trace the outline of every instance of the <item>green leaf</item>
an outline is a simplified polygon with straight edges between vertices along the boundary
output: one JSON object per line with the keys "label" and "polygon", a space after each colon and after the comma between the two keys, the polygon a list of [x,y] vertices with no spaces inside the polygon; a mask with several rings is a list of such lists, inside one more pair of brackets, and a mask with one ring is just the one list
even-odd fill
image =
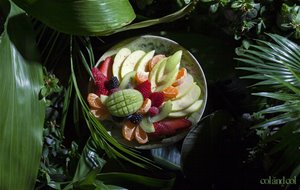
{"label": "green leaf", "polygon": [[0,38],[0,78],[1,82],[0,99],[0,163],[0,189],[33,189],[38,171],[42,147],[42,136],[45,112],[45,104],[37,98],[43,83],[43,74],[41,65],[37,63],[35,43],[35,39],[29,18],[17,7],[11,2],[10,13],[5,25],[5,30]]}
{"label": "green leaf", "polygon": [[128,0],[55,0],[36,0],[32,1],[20,0],[14,0],[14,2],[29,14],[40,20],[50,27],[64,33],[80,35],[102,35],[100,34],[111,32],[128,24],[134,20],[135,14]]}
{"label": "green leaf", "polygon": [[194,8],[194,4],[192,3],[190,3],[184,7],[176,12],[160,18],[154,19],[152,19],[136,23],[134,23],[124,27],[108,33],[105,35],[108,35],[119,32],[135,29],[143,28],[158,24],[160,24],[174,21],[181,18],[192,11]]}
{"label": "green leaf", "polygon": [[163,189],[167,190],[168,189],[172,189],[175,179],[176,178],[160,179],[154,178],[135,174],[127,173],[116,172],[112,172],[110,173],[102,173],[97,175],[97,179],[101,181],[106,184],[123,186],[129,189]]}
{"label": "green leaf", "polygon": [[[90,171],[97,169],[97,171],[100,171],[105,164],[106,162],[105,160],[101,158],[102,156],[103,155],[99,155],[95,144],[91,138],[87,141],[87,142],[84,148],[81,156],[75,173],[73,178],[73,182],[78,181],[82,179],[84,179],[85,175],[86,177]],[[101,153],[104,154],[104,152]]]}

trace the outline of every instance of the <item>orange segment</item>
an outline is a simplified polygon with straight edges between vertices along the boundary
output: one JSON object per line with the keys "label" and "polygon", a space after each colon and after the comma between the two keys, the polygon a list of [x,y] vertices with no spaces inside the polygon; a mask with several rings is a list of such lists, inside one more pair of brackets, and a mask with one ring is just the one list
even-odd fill
{"label": "orange segment", "polygon": [[89,93],[87,97],[88,104],[89,104],[91,108],[93,108],[97,109],[103,107],[103,104],[102,104],[100,99],[99,96],[93,93]]}
{"label": "orange segment", "polygon": [[148,70],[151,71],[155,65],[156,64],[162,59],[165,58],[165,55],[159,54],[157,55],[152,58],[148,64]]}
{"label": "orange segment", "polygon": [[122,134],[125,139],[129,141],[133,140],[133,139],[135,136],[134,132],[136,128],[136,125],[131,122],[128,121],[124,123],[122,127]]}
{"label": "orange segment", "polygon": [[177,76],[176,77],[176,81],[171,85],[176,86],[177,86],[183,83],[184,80],[187,75],[187,70],[185,68],[181,68],[178,72]]}
{"label": "orange segment", "polygon": [[91,112],[96,118],[100,120],[104,120],[109,118],[109,113],[105,108],[102,108],[98,109],[92,109],[90,110]]}
{"label": "orange segment", "polygon": [[137,84],[139,84],[146,81],[147,79],[148,81],[149,73],[150,72],[137,72],[135,77]]}
{"label": "orange segment", "polygon": [[142,114],[146,114],[149,110],[151,106],[151,100],[148,98],[144,100],[143,104],[139,110],[138,112]]}
{"label": "orange segment", "polygon": [[171,99],[176,97],[178,93],[178,89],[176,87],[170,86],[168,87],[166,87],[165,90],[164,88],[162,92],[163,92],[165,98],[167,99]]}
{"label": "orange segment", "polygon": [[139,142],[137,143],[144,144],[148,142],[148,136],[146,132],[139,126],[137,128],[136,126],[135,133],[135,139]]}

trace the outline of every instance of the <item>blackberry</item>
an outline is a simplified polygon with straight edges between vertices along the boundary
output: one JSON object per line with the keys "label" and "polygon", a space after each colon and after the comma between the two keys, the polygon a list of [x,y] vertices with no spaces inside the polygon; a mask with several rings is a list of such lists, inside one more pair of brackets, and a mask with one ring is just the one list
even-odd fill
{"label": "blackberry", "polygon": [[128,118],[129,121],[135,124],[141,123],[139,122],[142,120],[143,116],[140,114],[135,113],[135,114],[130,115]]}
{"label": "blackberry", "polygon": [[105,84],[107,89],[109,90],[117,88],[119,85],[119,79],[118,81],[117,77],[113,76],[110,80],[105,83],[107,84]]}

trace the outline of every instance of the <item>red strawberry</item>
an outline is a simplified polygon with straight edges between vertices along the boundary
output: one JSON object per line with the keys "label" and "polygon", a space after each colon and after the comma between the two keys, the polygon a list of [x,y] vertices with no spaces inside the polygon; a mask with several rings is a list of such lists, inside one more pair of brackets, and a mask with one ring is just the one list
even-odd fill
{"label": "red strawberry", "polygon": [[175,134],[177,130],[184,129],[189,127],[192,125],[191,121],[188,120],[183,118],[178,118],[180,119],[168,119],[157,122],[154,123],[155,132],[153,133],[152,134],[156,136],[170,135],[174,135]]}
{"label": "red strawberry", "polygon": [[161,105],[164,101],[164,96],[163,92],[155,92],[153,93],[149,96],[149,100],[150,99],[152,103],[151,106],[157,107],[157,108],[161,106]]}
{"label": "red strawberry", "polygon": [[95,92],[99,97],[102,93],[102,95],[108,95],[109,93],[109,92],[106,87],[105,88],[104,82],[100,81],[96,81],[98,82],[95,82]]}
{"label": "red strawberry", "polygon": [[96,82],[101,81],[103,81],[103,82],[107,80],[107,76],[106,78],[104,75],[98,68],[94,67],[93,69],[92,67],[92,74],[94,78],[95,83]]}
{"label": "red strawberry", "polygon": [[139,91],[143,95],[144,99],[150,98],[149,97],[151,93],[151,82],[150,84],[149,80],[147,80],[143,82],[135,87],[135,89]]}
{"label": "red strawberry", "polygon": [[105,75],[101,72],[100,72],[98,68],[94,68],[93,67],[92,72],[94,78],[95,84],[95,91],[98,96],[102,95],[100,94],[107,95],[108,95],[108,91],[105,86],[105,82],[109,80],[104,76]]}
{"label": "red strawberry", "polygon": [[111,57],[106,57],[106,58],[102,63],[100,66],[100,69],[99,69],[101,73],[103,73],[104,76],[108,78],[111,78],[112,74],[112,67],[113,61]]}

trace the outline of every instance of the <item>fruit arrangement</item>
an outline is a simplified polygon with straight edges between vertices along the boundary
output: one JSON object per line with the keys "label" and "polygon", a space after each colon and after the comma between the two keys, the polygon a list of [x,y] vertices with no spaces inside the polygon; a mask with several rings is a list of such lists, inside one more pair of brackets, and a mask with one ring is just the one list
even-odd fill
{"label": "fruit arrangement", "polygon": [[160,54],[156,55],[154,50],[147,53],[141,50],[132,51],[127,48],[122,48],[112,57],[108,57],[100,64],[99,68],[96,67],[92,69],[93,81],[93,93],[89,93],[87,98],[92,114],[100,120],[113,120],[121,126],[120,132],[124,138],[129,141],[135,139],[138,143],[143,144],[147,143],[152,138],[161,138],[174,135],[180,130],[191,127],[192,123],[187,117],[201,108],[203,101],[201,98],[201,89],[194,81],[193,77],[186,68],[180,66],[182,55],[182,51],[180,50],[169,56]]}

